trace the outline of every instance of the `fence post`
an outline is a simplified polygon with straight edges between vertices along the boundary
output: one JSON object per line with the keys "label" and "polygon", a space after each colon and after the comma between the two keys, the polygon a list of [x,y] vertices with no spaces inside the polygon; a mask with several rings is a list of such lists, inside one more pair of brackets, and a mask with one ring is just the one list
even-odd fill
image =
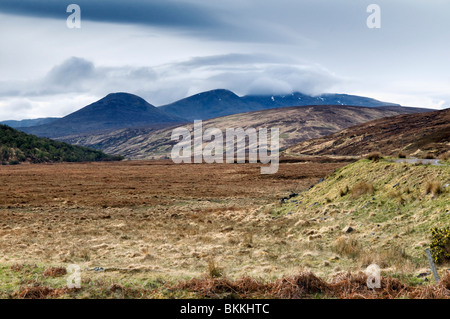
{"label": "fence post", "polygon": [[430,264],[431,270],[432,270],[435,281],[437,282],[439,281],[439,277],[437,272],[435,264],[432,257],[431,252],[429,248],[426,248],[425,251],[427,257]]}
{"label": "fence post", "polygon": [[361,146],[360,144],[361,148],[361,155],[360,155],[362,160],[363,156],[363,135],[361,138]]}

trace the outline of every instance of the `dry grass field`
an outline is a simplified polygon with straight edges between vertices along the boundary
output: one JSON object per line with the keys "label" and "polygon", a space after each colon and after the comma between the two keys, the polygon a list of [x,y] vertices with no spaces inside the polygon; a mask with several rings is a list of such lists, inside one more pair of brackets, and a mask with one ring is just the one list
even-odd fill
{"label": "dry grass field", "polygon": [[[325,175],[347,163],[282,163],[276,175],[261,175],[258,164],[190,165],[176,165],[169,161],[127,161],[114,163],[52,164],[6,166],[0,167],[0,262],[3,267],[34,265],[38,267],[65,266],[74,263],[85,269],[101,266],[106,272],[92,274],[121,280],[121,275],[147,278],[162,276],[176,279],[198,277],[208,271],[208,266],[213,260],[231,276],[250,275],[276,277],[290,269],[297,269],[301,252],[280,236],[282,229],[262,207],[294,192],[304,190]],[[12,284],[1,287],[10,292],[19,288]],[[91,274],[86,270],[83,279]]]}
{"label": "dry grass field", "polygon": [[[308,198],[301,206],[294,197],[285,205],[279,199],[306,190],[321,178],[328,176],[349,163],[337,160],[326,162],[319,158],[311,158],[310,162],[282,162],[276,175],[261,175],[259,164],[174,164],[170,161],[136,161],[70,164],[27,164],[0,167],[0,298],[27,298],[65,297],[86,298],[168,298],[227,297],[241,289],[235,297],[258,297],[293,298],[311,294],[339,296],[338,291],[346,292],[345,298],[360,293],[364,286],[364,275],[345,275],[348,270],[357,273],[367,265],[339,250],[336,242],[324,235],[325,229],[339,237],[350,216],[344,211],[342,220],[335,216],[325,221],[323,212]],[[449,276],[440,285],[420,291],[391,278],[383,279],[383,296],[447,296]],[[411,276],[406,278],[409,284],[419,283],[415,273],[427,265],[418,256],[405,263],[407,257],[387,254],[387,265],[406,264]],[[76,263],[82,270],[82,289],[67,290],[65,267]],[[354,239],[364,243],[367,234],[358,232]],[[333,204],[326,201],[326,209]]]}

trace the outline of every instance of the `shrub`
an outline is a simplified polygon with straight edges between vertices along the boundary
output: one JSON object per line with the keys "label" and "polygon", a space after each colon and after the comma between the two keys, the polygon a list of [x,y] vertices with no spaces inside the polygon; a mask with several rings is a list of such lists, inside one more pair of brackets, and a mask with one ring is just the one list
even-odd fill
{"label": "shrub", "polygon": [[378,161],[378,160],[382,159],[382,156],[380,152],[373,152],[371,153],[366,156],[366,160],[367,159],[374,161]]}
{"label": "shrub", "polygon": [[445,227],[443,228],[432,228],[431,231],[432,238],[430,246],[430,250],[435,263],[440,263],[446,261],[450,261],[450,227]]}
{"label": "shrub", "polygon": [[373,194],[374,192],[374,187],[372,183],[368,183],[368,182],[363,181],[358,183],[352,188],[351,193],[352,197],[354,197],[355,198],[365,194]]}

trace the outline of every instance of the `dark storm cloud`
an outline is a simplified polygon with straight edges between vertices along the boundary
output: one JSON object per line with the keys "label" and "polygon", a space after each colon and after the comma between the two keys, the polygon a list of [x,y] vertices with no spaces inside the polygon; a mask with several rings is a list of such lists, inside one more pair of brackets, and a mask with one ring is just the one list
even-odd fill
{"label": "dark storm cloud", "polygon": [[[291,25],[283,26],[285,13],[277,12],[276,17],[269,17],[272,8],[267,8],[258,2],[245,2],[243,7],[235,1],[200,1],[188,0],[184,1],[170,0],[94,0],[4,0],[0,0],[0,13],[41,18],[66,19],[70,15],[65,11],[68,5],[74,3],[81,7],[81,19],[96,22],[105,22],[117,24],[129,24],[163,28],[184,35],[188,35],[208,40],[263,43],[271,42],[276,43],[286,43],[299,41],[309,44],[311,40],[303,36]],[[297,4],[290,4],[294,12]]]}
{"label": "dark storm cloud", "polygon": [[74,1],[48,0],[2,0],[0,3],[0,12],[18,15],[46,18],[55,18],[59,19],[67,16],[66,9],[69,4],[76,3],[81,7],[82,14],[82,18],[87,20],[103,22],[121,23],[140,24],[152,26],[173,27],[183,27],[196,29],[216,26],[221,24],[212,12],[206,10],[197,5],[190,3],[181,3],[176,1],[166,0],[154,0],[150,1],[140,0],[130,0],[124,1],[120,0],[78,0]]}

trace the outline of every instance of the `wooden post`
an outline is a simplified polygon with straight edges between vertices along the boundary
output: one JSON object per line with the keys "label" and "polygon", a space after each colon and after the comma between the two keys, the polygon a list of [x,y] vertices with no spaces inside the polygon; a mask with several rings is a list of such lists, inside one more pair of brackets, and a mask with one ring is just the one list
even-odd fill
{"label": "wooden post", "polygon": [[429,248],[426,248],[425,251],[427,257],[430,264],[431,270],[432,270],[435,281],[437,282],[439,281],[439,277],[437,272],[435,264],[432,257],[431,252]]}
{"label": "wooden post", "polygon": [[363,157],[363,135],[361,138],[361,160]]}

